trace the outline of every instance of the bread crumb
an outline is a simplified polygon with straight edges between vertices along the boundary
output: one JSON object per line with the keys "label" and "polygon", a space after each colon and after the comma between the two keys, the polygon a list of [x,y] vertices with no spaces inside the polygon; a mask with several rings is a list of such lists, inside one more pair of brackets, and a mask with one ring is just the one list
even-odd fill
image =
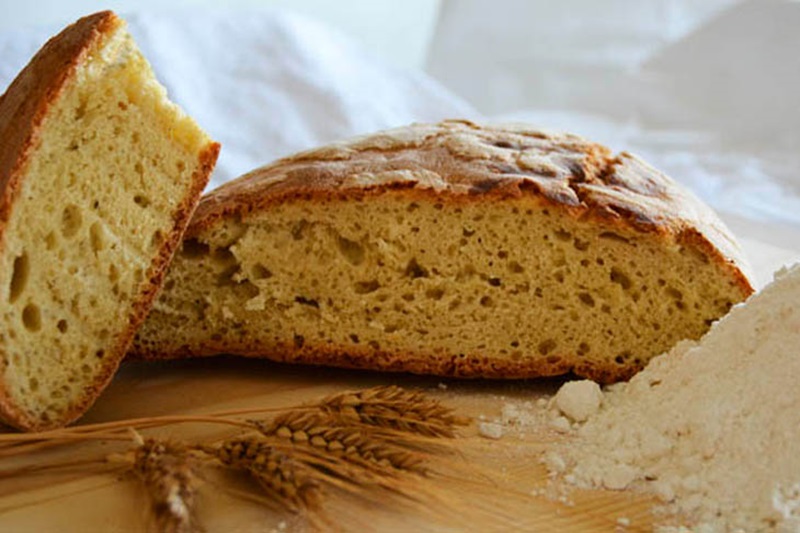
{"label": "bread crumb", "polygon": [[599,410],[603,397],[602,392],[598,384],[589,380],[566,382],[559,390],[556,395],[554,401],[556,406],[560,412],[570,419],[577,422],[583,422],[593,415]]}
{"label": "bread crumb", "polygon": [[440,382],[439,384],[438,382],[437,388],[441,390],[447,390],[448,388],[447,384]]}
{"label": "bread crumb", "polygon": [[478,425],[479,434],[483,437],[497,440],[503,437],[503,428],[500,424],[491,422],[483,422]]}

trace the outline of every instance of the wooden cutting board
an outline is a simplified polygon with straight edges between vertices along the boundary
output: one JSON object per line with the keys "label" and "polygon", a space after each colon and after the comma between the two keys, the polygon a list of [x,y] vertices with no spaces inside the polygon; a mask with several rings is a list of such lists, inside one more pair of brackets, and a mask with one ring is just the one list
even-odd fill
{"label": "wooden cutting board", "polygon": [[[435,495],[427,507],[390,500],[380,505],[333,492],[326,501],[326,515],[344,531],[564,531],[587,532],[610,531],[651,531],[654,523],[653,500],[637,493],[602,491],[575,491],[562,500],[541,493],[547,486],[547,474],[538,459],[559,436],[545,427],[514,429],[498,440],[481,437],[475,425],[463,430],[457,441],[457,453],[436,466],[442,474],[420,482],[419,491]],[[195,414],[239,408],[292,406],[314,401],[330,393],[392,383],[425,391],[467,416],[488,420],[498,419],[505,405],[525,406],[539,397],[553,394],[560,384],[559,380],[512,382],[442,380],[435,378],[289,366],[264,361],[229,358],[216,358],[203,360],[125,364],[111,385],[80,423],[89,423],[172,414]],[[72,472],[68,474],[42,474],[0,478],[0,531],[124,532],[145,530],[149,523],[145,494],[133,478],[113,475]],[[199,516],[208,531],[241,532],[307,530],[303,519],[276,512],[221,490],[220,485],[206,484],[201,491]],[[742,239],[757,271],[758,282],[762,285],[776,267],[800,259],[800,251],[746,238]],[[121,449],[117,443],[79,444],[36,455],[36,460],[46,462],[93,457]],[[209,440],[232,434],[230,430],[204,425],[168,426],[152,434],[166,437]],[[30,463],[31,458],[0,459],[0,470]]]}

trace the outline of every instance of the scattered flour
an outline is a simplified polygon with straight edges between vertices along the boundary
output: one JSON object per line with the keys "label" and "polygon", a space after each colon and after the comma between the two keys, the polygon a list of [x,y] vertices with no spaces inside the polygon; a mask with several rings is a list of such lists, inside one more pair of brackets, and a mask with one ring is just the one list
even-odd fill
{"label": "scattered flour", "polygon": [[478,425],[478,431],[480,435],[486,438],[494,439],[496,440],[502,438],[504,432],[501,424],[493,422],[480,422]]}
{"label": "scattered flour", "polygon": [[599,410],[602,400],[603,395],[599,385],[593,381],[587,380],[573,381],[564,384],[557,393],[554,400],[556,406],[565,416],[573,421],[579,422],[583,422],[593,415]]}
{"label": "scattered flour", "polygon": [[[618,489],[637,487],[656,493],[693,531],[800,531],[800,264],[778,273],[773,283],[722,318],[700,342],[683,342],[666,354],[656,358],[628,383],[609,386],[595,415],[591,415],[595,399],[588,403],[585,385],[565,385],[553,402],[567,418],[580,421],[587,412],[588,420],[578,427],[576,441],[544,459],[554,474],[579,486]],[[681,527],[663,530],[682,531]]]}

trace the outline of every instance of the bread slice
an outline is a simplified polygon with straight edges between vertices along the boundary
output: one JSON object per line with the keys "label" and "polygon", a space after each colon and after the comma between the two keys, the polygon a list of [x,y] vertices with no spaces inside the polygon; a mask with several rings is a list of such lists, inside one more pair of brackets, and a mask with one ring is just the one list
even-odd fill
{"label": "bread slice", "polygon": [[0,417],[6,423],[29,431],[65,425],[85,412],[110,379],[156,295],[165,270],[213,168],[219,149],[165,94],[119,18],[109,11],[83,18],[49,41],[12,83],[0,101],[0,326]]}
{"label": "bread slice", "polygon": [[607,383],[630,377],[650,359],[684,338],[698,339],[714,321],[752,292],[736,243],[712,211],[676,183],[630,154],[613,155],[605,148],[572,135],[549,134],[520,126],[491,127],[456,121],[397,129],[303,153],[256,170],[203,197],[165,282],[165,290],[136,339],[133,350],[140,358],[163,358],[226,353],[268,357],[275,360],[464,377],[519,378],[574,373]]}

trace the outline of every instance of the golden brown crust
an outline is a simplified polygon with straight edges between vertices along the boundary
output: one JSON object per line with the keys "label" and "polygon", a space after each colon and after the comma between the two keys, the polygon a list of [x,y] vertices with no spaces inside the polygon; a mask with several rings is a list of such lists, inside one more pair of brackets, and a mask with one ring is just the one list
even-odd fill
{"label": "golden brown crust", "polygon": [[[47,42],[15,79],[0,100],[0,251],[4,245],[6,227],[31,153],[37,145],[43,121],[82,60],[101,38],[112,33],[124,23],[112,11],[104,11],[80,19]],[[136,330],[144,319],[160,287],[165,271],[180,240],[213,168],[219,151],[219,145],[211,142],[202,153],[200,166],[192,177],[193,182],[191,193],[186,196],[173,215],[174,222],[173,231],[166,239],[148,271],[149,287],[141,295],[129,314],[129,326],[117,339],[117,344],[105,359],[106,365],[92,386],[87,388],[82,402],[78,403],[59,420],[48,423],[32,418],[18,408],[8,396],[4,383],[0,379],[0,419],[13,426],[28,430],[38,430],[71,422],[85,412],[110,380],[131,343]]]}
{"label": "golden brown crust", "polygon": [[547,133],[519,125],[481,126],[465,121],[447,121],[434,125],[413,125],[304,152],[255,170],[203,196],[186,235],[192,238],[227,216],[245,218],[272,205],[297,199],[317,201],[366,197],[401,188],[426,196],[434,195],[448,202],[479,202],[525,195],[533,195],[575,217],[596,219],[607,225],[619,225],[643,232],[662,235],[665,241],[696,244],[735,278],[740,289],[748,295],[753,290],[742,253],[729,231],[713,211],[687,190],[635,156],[624,152],[615,156],[605,147],[573,135]]}
{"label": "golden brown crust", "polygon": [[[263,358],[282,363],[331,366],[342,368],[395,372],[458,378],[515,379],[536,378],[562,375],[573,372],[601,383],[611,383],[628,379],[641,369],[630,365],[621,365],[615,368],[586,365],[576,366],[574,361],[563,358],[548,360],[544,358],[531,358],[516,360],[492,358],[476,354],[458,354],[430,352],[394,352],[362,346],[342,348],[324,345],[304,344],[301,348],[290,344],[267,346],[227,340],[218,344],[212,343],[204,344],[198,348],[186,346],[176,347],[169,351],[169,359],[213,356],[230,353],[246,357]],[[164,360],[163,353],[137,352],[129,357],[135,360]]]}

